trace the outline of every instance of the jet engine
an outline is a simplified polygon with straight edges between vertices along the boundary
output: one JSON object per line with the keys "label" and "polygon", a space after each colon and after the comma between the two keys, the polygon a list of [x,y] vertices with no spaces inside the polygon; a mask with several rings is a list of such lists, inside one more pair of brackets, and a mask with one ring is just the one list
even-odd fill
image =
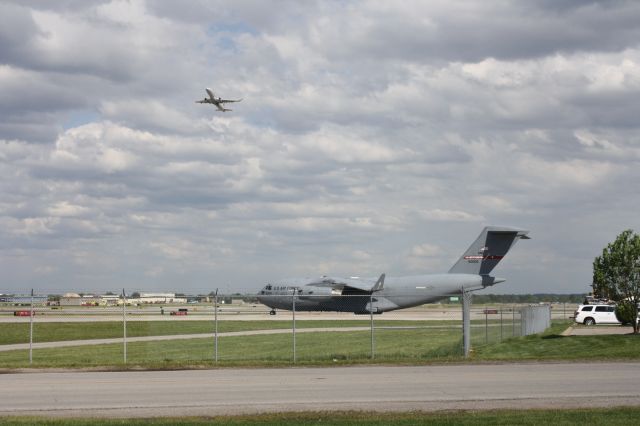
{"label": "jet engine", "polygon": [[298,289],[298,295],[299,299],[320,302],[329,300],[333,297],[342,295],[342,290],[329,287],[311,286],[304,286]]}

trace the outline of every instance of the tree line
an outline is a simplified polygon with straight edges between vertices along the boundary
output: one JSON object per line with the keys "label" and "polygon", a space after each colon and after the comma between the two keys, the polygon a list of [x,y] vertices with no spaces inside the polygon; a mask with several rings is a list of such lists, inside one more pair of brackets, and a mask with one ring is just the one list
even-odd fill
{"label": "tree line", "polygon": [[473,304],[503,303],[525,304],[550,303],[569,303],[578,304],[583,302],[586,296],[586,293],[566,294],[540,293],[534,294],[479,294],[473,293]]}
{"label": "tree line", "polygon": [[609,299],[617,302],[616,315],[619,321],[633,326],[634,334],[639,334],[640,330],[638,319],[640,304],[640,236],[629,229],[619,234],[615,240],[604,248],[601,255],[595,258],[593,264],[593,291],[595,296]]}

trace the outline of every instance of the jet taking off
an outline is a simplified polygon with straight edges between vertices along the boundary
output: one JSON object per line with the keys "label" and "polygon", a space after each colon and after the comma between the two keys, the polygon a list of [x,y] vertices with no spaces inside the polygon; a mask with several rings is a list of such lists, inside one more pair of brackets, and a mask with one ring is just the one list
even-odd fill
{"label": "jet taking off", "polygon": [[231,100],[223,99],[220,97],[216,98],[214,94],[210,88],[205,89],[210,98],[205,98],[195,103],[205,103],[212,104],[217,107],[218,110],[222,112],[232,111],[233,110],[224,108],[224,103],[230,103],[239,102],[243,100],[241,99],[235,100]]}
{"label": "jet taking off", "polygon": [[527,230],[505,227],[489,226],[484,228],[479,236],[446,274],[437,274],[387,278],[384,273],[377,278],[344,278],[324,276],[318,279],[292,279],[267,284],[260,292],[258,296],[259,301],[272,309],[271,314],[275,314],[275,309],[293,310],[300,311],[326,311],[353,312],[357,314],[379,314],[383,312],[412,307],[435,301],[451,295],[458,295],[465,291],[479,290],[506,280],[489,275],[518,239],[529,239]]}

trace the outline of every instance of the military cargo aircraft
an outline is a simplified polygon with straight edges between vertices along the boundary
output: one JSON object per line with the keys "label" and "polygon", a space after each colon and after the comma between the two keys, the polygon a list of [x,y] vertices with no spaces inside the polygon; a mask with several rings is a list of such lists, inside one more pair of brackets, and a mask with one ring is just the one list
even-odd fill
{"label": "military cargo aircraft", "polygon": [[203,98],[203,100],[195,101],[197,103],[203,103],[212,104],[217,107],[218,110],[222,112],[233,111],[230,109],[224,108],[224,103],[230,103],[239,102],[243,100],[241,99],[235,100],[231,100],[223,99],[220,97],[216,98],[213,92],[209,87],[205,89],[209,97],[207,98]]}
{"label": "military cargo aircraft", "polygon": [[295,278],[267,284],[258,294],[259,301],[271,308],[270,314],[275,315],[277,309],[303,311],[324,311],[353,312],[357,314],[374,314],[416,306],[435,301],[451,295],[458,295],[463,292],[479,290],[506,280],[489,275],[518,239],[529,239],[527,230],[507,227],[489,226],[483,229],[479,236],[447,273],[398,277],[388,277],[383,273],[377,278],[365,278],[355,277],[345,278],[325,276],[315,279]]}

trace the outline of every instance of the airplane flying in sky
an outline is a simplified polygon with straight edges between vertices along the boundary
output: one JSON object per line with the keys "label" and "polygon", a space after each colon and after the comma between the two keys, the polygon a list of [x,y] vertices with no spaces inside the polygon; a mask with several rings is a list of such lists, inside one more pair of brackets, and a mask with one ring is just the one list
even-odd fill
{"label": "airplane flying in sky", "polygon": [[196,101],[196,103],[203,103],[212,104],[217,107],[218,110],[222,112],[233,111],[230,109],[224,108],[224,103],[230,103],[239,102],[243,100],[241,99],[235,100],[231,100],[223,99],[220,97],[216,98],[213,92],[210,88],[205,88],[206,91],[209,96],[207,99],[206,97],[202,100]]}
{"label": "airplane flying in sky", "polygon": [[529,239],[527,230],[506,227],[488,226],[483,229],[479,236],[447,273],[398,277],[388,277],[383,273],[377,278],[366,278],[354,277],[346,278],[323,276],[317,279],[301,278],[285,280],[267,284],[258,294],[259,301],[272,309],[270,314],[275,314],[275,309],[293,310],[294,306],[296,311],[326,311],[353,312],[357,314],[373,314],[416,306],[435,301],[451,295],[459,295],[464,291],[479,290],[506,280],[489,275],[518,239]]}

